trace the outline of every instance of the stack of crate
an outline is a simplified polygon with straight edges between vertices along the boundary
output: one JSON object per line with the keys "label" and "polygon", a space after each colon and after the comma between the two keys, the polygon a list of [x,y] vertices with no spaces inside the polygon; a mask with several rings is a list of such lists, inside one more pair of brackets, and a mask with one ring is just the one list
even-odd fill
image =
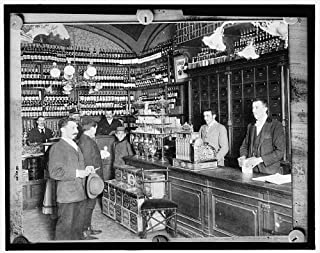
{"label": "stack of crate", "polygon": [[[115,166],[115,179],[105,181],[105,185],[103,193],[102,204],[102,212],[107,216],[113,219],[131,231],[137,233],[142,231],[142,219],[140,211],[140,208],[145,199],[145,193],[150,198],[154,197],[159,198],[163,197],[165,193],[165,186],[164,182],[160,182],[144,184],[142,182],[142,176],[141,169],[127,165],[122,165],[120,166]],[[147,180],[153,180],[157,181],[166,179],[164,175],[160,173],[147,173],[146,171],[145,176]]]}

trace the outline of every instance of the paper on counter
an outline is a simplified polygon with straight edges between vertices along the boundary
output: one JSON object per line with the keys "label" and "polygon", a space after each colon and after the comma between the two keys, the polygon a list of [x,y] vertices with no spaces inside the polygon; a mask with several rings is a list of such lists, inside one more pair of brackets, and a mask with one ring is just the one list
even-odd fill
{"label": "paper on counter", "polygon": [[289,183],[291,182],[291,174],[283,175],[276,173],[276,174],[265,176],[255,178],[251,178],[253,179],[251,180],[258,181],[273,183],[278,185],[282,184]]}

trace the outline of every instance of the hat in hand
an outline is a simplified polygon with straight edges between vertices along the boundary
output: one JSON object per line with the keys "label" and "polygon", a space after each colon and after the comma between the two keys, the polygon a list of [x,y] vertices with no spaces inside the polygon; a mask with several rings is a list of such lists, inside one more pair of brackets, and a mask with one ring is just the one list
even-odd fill
{"label": "hat in hand", "polygon": [[95,198],[103,191],[104,187],[104,183],[100,176],[95,173],[91,173],[88,177],[86,185],[86,188],[87,194],[90,199],[94,199]]}

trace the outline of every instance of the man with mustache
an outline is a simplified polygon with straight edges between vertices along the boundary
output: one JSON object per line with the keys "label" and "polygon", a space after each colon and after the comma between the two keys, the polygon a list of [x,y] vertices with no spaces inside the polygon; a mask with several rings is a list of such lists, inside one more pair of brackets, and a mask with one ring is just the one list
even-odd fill
{"label": "man with mustache", "polygon": [[246,136],[240,148],[239,166],[242,167],[245,163],[247,167],[253,168],[253,171],[268,174],[280,173],[280,162],[284,155],[285,145],[285,139],[282,125],[277,119],[271,119],[268,115],[268,105],[266,100],[257,98],[252,105],[252,112],[257,122],[248,124]]}
{"label": "man with mustache", "polygon": [[86,205],[85,180],[91,171],[91,168],[85,167],[84,158],[82,152],[74,141],[74,140],[78,133],[77,124],[72,118],[64,118],[59,121],[59,128],[61,132],[61,139],[55,144],[51,148],[49,152],[49,161],[48,166],[50,177],[56,181],[56,192],[58,212],[55,235],[55,240],[77,240],[84,239],[83,235],[84,213]]}
{"label": "man with mustache", "polygon": [[105,113],[105,117],[101,117],[101,119],[98,123],[98,127],[96,133],[98,135],[114,135],[117,128],[122,126],[122,124],[120,121],[120,120],[114,118],[114,114],[111,110],[107,110]]}

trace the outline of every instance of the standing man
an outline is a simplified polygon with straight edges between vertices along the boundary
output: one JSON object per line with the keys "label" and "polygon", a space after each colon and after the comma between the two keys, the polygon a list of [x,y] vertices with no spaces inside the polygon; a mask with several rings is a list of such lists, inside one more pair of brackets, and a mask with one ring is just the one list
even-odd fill
{"label": "standing man", "polygon": [[268,117],[268,104],[266,100],[262,99],[256,99],[252,105],[252,111],[257,123],[249,123],[246,136],[240,148],[239,166],[242,167],[244,161],[246,162],[247,166],[252,167],[255,172],[270,174],[279,173],[280,171],[280,162],[283,157],[285,148],[285,140],[282,125],[279,121]]}
{"label": "standing man", "polygon": [[119,119],[114,119],[114,115],[112,111],[110,110],[109,110],[105,112],[105,117],[102,117],[100,121],[98,122],[97,135],[112,135],[114,134],[117,127],[122,126],[122,124]]}
{"label": "standing man", "polygon": [[48,165],[50,177],[51,178],[57,181],[56,190],[58,213],[55,235],[55,240],[75,240],[84,239],[82,234],[83,230],[85,203],[86,205],[85,183],[85,179],[91,171],[90,168],[85,168],[83,155],[77,144],[73,141],[78,133],[77,124],[73,119],[65,118],[60,120],[58,124],[61,132],[61,139],[55,144],[51,148],[49,152],[49,163]]}
{"label": "standing man", "polygon": [[39,116],[37,119],[37,127],[34,128],[30,130],[29,137],[28,136],[29,143],[43,143],[47,142],[47,140],[53,137],[53,132],[49,128],[45,127],[45,119],[43,116]]}
{"label": "standing man", "polygon": [[[92,166],[96,170],[98,175],[103,179],[102,172],[102,162],[99,149],[97,144],[94,139],[95,139],[95,135],[97,127],[97,123],[90,117],[86,117],[82,119],[82,128],[83,132],[80,138],[78,143],[79,147],[83,153],[85,166]],[[92,237],[91,235],[96,235],[101,233],[103,231],[93,229],[91,225],[92,215],[94,208],[96,204],[96,198],[92,199],[87,197],[86,202],[84,222],[84,237],[91,237],[97,239],[96,237]]]}
{"label": "standing man", "polygon": [[77,123],[78,127],[78,133],[75,139],[74,139],[77,144],[78,142],[78,141],[82,133],[82,129],[81,120],[80,112],[76,109],[78,108],[71,108],[73,109],[69,110],[69,117],[75,121]]}
{"label": "standing man", "polygon": [[204,119],[207,125],[202,125],[199,131],[200,132],[200,136],[203,141],[208,143],[210,145],[215,149],[217,153],[216,155],[218,163],[218,165],[223,166],[224,166],[224,158],[226,154],[227,154],[229,150],[227,132],[226,128],[215,120],[216,116],[215,112],[211,109],[210,109],[203,111]]}

